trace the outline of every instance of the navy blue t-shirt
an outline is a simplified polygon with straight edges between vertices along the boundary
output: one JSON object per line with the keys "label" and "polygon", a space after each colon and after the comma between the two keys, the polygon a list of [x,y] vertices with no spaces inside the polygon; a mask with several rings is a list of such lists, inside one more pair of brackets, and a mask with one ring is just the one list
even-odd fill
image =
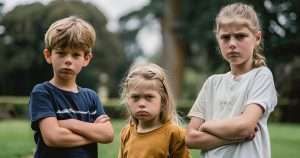
{"label": "navy blue t-shirt", "polygon": [[31,121],[31,127],[34,131],[34,137],[37,147],[34,158],[97,158],[97,143],[94,143],[82,146],[69,148],[62,148],[50,147],[45,144],[42,138],[40,129],[39,128],[39,121],[44,118],[49,117],[55,117],[59,120],[70,119],[76,119],[87,122],[91,123],[95,121],[97,117],[105,113],[102,105],[96,93],[92,90],[87,88],[83,88],[79,87],[79,92],[77,93],[66,91],[60,89],[48,82],[44,82],[35,86],[32,91],[30,96],[29,107],[29,113]]}

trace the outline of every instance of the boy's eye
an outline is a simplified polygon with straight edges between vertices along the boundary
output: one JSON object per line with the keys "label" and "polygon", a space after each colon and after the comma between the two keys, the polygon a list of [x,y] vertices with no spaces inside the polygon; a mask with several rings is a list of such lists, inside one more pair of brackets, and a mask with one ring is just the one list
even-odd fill
{"label": "boy's eye", "polygon": [[76,57],[80,57],[82,55],[79,53],[75,53],[71,56]]}
{"label": "boy's eye", "polygon": [[61,56],[65,55],[65,53],[61,51],[58,51],[55,53]]}

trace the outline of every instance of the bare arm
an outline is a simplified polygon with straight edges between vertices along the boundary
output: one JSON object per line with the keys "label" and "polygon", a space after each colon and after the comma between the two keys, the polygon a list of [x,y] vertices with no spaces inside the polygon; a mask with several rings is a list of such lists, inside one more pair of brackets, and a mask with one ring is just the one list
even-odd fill
{"label": "bare arm", "polygon": [[221,120],[213,120],[205,122],[201,128],[202,130],[222,138],[225,139],[235,140],[238,139],[245,139],[254,134],[255,134],[258,122],[264,111],[262,107],[256,104],[252,104],[247,106],[246,110],[240,115],[235,117],[230,118]]}
{"label": "bare arm", "polygon": [[222,139],[209,133],[205,132],[200,130],[201,126],[204,122],[204,120],[196,117],[192,117],[190,122],[187,128],[186,141],[187,146],[190,148],[194,148],[204,150],[204,151],[216,148],[224,145],[229,144],[240,142],[239,140],[233,141]]}
{"label": "bare arm", "polygon": [[112,125],[108,116],[106,115],[102,115],[98,117],[94,123],[91,123],[78,120],[74,119],[60,120],[58,121],[60,126],[68,129],[75,133],[76,133],[87,138],[96,142],[103,143],[111,143],[113,140],[114,134]]}
{"label": "bare arm", "polygon": [[46,145],[47,145],[51,147],[74,147],[88,144],[92,143],[92,141],[69,130],[58,125],[58,121],[55,116],[42,119],[39,123],[39,125],[42,137]]}

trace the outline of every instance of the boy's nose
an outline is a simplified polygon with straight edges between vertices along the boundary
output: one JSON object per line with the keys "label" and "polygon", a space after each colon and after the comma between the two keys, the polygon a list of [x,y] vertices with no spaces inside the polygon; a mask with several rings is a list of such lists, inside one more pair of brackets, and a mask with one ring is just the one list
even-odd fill
{"label": "boy's nose", "polygon": [[72,60],[71,56],[66,56],[65,59],[65,64],[70,65],[72,64]]}

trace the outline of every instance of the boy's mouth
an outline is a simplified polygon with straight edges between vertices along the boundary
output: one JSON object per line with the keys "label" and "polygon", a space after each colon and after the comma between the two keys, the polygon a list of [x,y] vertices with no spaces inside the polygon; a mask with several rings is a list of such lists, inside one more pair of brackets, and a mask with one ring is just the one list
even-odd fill
{"label": "boy's mouth", "polygon": [[74,71],[72,69],[64,68],[60,70],[61,73],[68,74],[74,74]]}

